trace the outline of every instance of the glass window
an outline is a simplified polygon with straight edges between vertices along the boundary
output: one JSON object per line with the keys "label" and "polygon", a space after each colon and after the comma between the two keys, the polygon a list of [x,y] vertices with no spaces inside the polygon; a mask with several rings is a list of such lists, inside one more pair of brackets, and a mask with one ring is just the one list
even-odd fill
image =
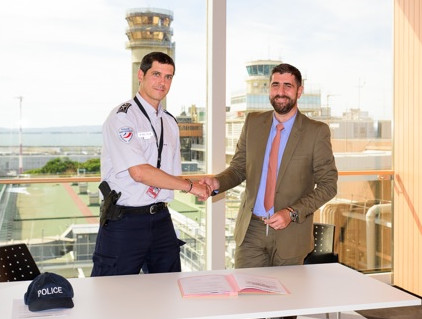
{"label": "glass window", "polygon": [[[101,125],[112,108],[132,97],[138,86],[136,75],[143,50],[165,50],[175,57],[176,71],[170,92],[165,102],[167,110],[178,119],[181,136],[182,172],[186,175],[207,173],[206,138],[212,134],[207,125],[207,66],[206,1],[173,0],[158,0],[152,8],[147,1],[103,2],[74,1],[57,6],[56,1],[10,1],[0,7],[0,49],[2,53],[0,64],[0,179],[45,177],[52,179],[50,183],[34,183],[0,184],[1,242],[20,239],[36,243],[43,236],[62,236],[71,225],[81,223],[86,219],[80,207],[98,216],[98,162],[102,145]],[[245,0],[228,0],[227,5],[227,42],[218,44],[218,50],[226,51],[227,94],[225,107],[212,112],[225,112],[226,129],[221,122],[221,131],[225,132],[226,164],[232,158],[247,112],[271,110],[268,95],[268,79],[273,67],[282,62],[292,63],[302,71],[305,91],[299,102],[301,111],[310,117],[329,123],[338,168],[341,172],[391,169],[392,99],[392,1],[370,2],[363,0],[325,1]],[[340,176],[338,196],[315,214],[315,220],[333,223],[337,226],[337,248],[341,261],[358,269],[388,268],[391,264],[391,178],[382,174],[345,175]],[[187,242],[182,251],[185,271],[206,269],[207,207],[192,196],[176,192],[176,200],[170,204],[179,236]],[[244,190],[244,184],[226,192],[226,267],[233,267],[234,240],[232,236],[240,198]],[[47,220],[48,229],[42,234],[29,230],[47,216],[37,208],[58,207],[69,200],[70,188],[81,206],[68,205],[73,208],[63,218]],[[45,267],[73,256],[61,242],[55,256],[35,255],[46,260]],[[374,216],[370,233],[363,219],[367,216]]]}
{"label": "glass window", "polygon": [[[330,125],[337,166],[340,171],[386,170],[392,169],[391,156],[393,59],[392,44],[392,1],[370,2],[362,0],[330,1],[287,1],[229,0],[227,4],[227,97],[228,104],[227,125],[244,117],[249,112],[271,110],[268,95],[269,74],[274,66],[280,63],[290,63],[302,71],[304,92],[298,102],[300,111],[310,117]],[[361,270],[391,267],[391,234],[391,192],[387,191],[391,186],[390,182],[376,176],[340,176],[339,191],[335,199],[315,214],[314,220],[335,223],[338,235],[336,245],[342,262]],[[241,185],[229,192],[230,200],[226,205],[226,212],[232,212],[231,218],[227,214],[228,246],[233,245],[231,229],[243,189]],[[227,145],[236,145],[240,132],[236,137],[234,132],[227,136]],[[365,225],[365,218],[373,213],[374,225],[370,226]],[[368,252],[362,253],[371,242],[376,243]],[[238,103],[243,98],[245,103]],[[227,266],[232,266],[230,259]]]}
{"label": "glass window", "polygon": [[[86,244],[85,237],[92,243],[92,236],[67,236],[69,227],[77,228],[74,224],[87,223],[84,213],[89,213],[98,229],[99,204],[98,200],[99,160],[102,143],[101,126],[112,108],[132,98],[138,87],[137,72],[141,58],[150,51],[163,51],[175,58],[176,70],[170,91],[165,101],[166,108],[178,120],[181,140],[182,172],[189,175],[205,172],[206,164],[204,135],[206,128],[206,1],[156,1],[151,8],[149,1],[98,1],[86,3],[78,0],[58,6],[56,2],[47,0],[2,3],[0,11],[0,49],[2,53],[0,84],[2,88],[0,95],[0,180],[19,177],[52,179],[51,183],[34,183],[0,184],[0,216],[7,212],[0,220],[1,242],[25,240],[33,253],[49,269],[59,262],[66,262],[70,268],[75,268],[82,259],[73,247],[82,247],[79,238]],[[182,247],[183,271],[205,269],[205,235],[206,207],[193,196],[175,192],[175,199],[170,205],[175,226],[179,235],[187,244]],[[47,238],[61,238],[43,250],[35,247]],[[92,259],[84,254],[83,264]],[[84,268],[84,275],[88,277],[90,270]],[[96,182],[85,182],[94,178]],[[65,275],[76,275],[72,272]]]}

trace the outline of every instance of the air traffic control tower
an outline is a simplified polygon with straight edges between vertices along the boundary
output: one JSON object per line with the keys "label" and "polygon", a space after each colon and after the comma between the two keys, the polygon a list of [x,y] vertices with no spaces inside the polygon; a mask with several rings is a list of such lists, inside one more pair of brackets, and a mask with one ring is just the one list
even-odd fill
{"label": "air traffic control tower", "polygon": [[[129,26],[127,29],[126,34],[129,40],[126,45],[126,48],[131,50],[132,54],[132,96],[135,95],[139,87],[137,74],[139,69],[142,58],[147,54],[153,51],[158,51],[166,53],[174,59],[175,49],[175,44],[172,40],[173,31],[170,26],[173,19],[173,12],[169,10],[152,8],[141,8],[137,9],[131,9],[127,11],[126,18]],[[165,105],[165,101],[163,101],[164,107]]]}

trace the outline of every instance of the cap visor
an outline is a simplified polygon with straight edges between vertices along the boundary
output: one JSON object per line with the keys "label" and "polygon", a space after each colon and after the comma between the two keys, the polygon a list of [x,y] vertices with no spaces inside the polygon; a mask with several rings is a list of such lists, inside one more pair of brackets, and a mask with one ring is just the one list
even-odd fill
{"label": "cap visor", "polygon": [[38,300],[31,302],[28,306],[29,310],[32,311],[39,311],[52,309],[61,308],[73,308],[74,304],[72,298],[67,297],[65,298],[55,298]]}

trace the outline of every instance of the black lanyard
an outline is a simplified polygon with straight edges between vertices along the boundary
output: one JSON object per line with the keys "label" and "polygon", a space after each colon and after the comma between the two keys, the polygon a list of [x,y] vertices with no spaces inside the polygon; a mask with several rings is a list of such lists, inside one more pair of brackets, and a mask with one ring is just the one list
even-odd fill
{"label": "black lanyard", "polygon": [[163,120],[161,116],[160,120],[161,118],[161,131],[159,143],[158,140],[157,134],[148,115],[146,111],[136,96],[135,95],[134,100],[140,109],[150,123],[152,129],[156,140],[157,150],[158,148],[157,168],[160,168],[161,164],[161,157],[163,146],[163,137],[164,133],[163,128]]}

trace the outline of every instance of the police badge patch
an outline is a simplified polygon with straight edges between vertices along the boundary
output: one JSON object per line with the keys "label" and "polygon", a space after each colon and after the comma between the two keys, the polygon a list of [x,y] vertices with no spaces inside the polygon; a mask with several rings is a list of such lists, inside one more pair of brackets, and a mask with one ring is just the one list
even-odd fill
{"label": "police badge patch", "polygon": [[127,113],[128,110],[131,105],[131,103],[125,103],[121,105],[118,110],[117,113],[123,113],[121,112]]}
{"label": "police badge patch", "polygon": [[134,130],[132,128],[128,127],[121,127],[118,132],[119,136],[123,142],[128,143],[130,142],[134,134],[133,135]]}

